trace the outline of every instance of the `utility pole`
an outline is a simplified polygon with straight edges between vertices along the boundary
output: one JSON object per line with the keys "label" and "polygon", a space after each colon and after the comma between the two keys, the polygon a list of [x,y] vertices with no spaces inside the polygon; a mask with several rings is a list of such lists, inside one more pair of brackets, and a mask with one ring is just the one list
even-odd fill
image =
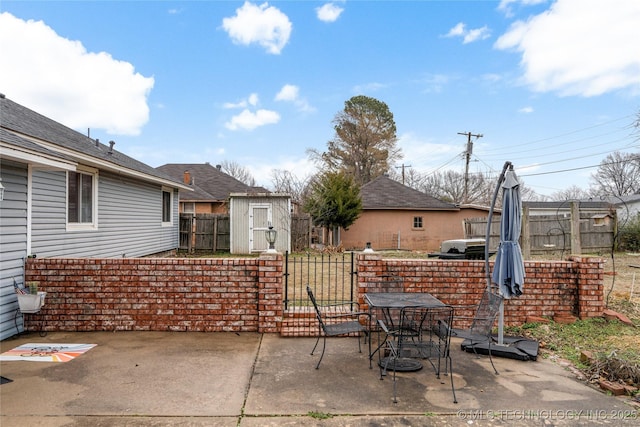
{"label": "utility pole", "polygon": [[463,203],[468,203],[468,197],[469,175],[469,165],[473,147],[473,143],[471,139],[473,136],[477,139],[484,136],[481,134],[473,134],[470,132],[458,132],[459,135],[465,135],[468,137],[467,144],[465,152],[465,160],[466,166],[465,164],[464,186]]}
{"label": "utility pole", "polygon": [[411,165],[407,165],[403,164],[400,166],[396,166],[396,168],[402,168],[402,183],[404,186],[405,182],[405,167],[411,167]]}

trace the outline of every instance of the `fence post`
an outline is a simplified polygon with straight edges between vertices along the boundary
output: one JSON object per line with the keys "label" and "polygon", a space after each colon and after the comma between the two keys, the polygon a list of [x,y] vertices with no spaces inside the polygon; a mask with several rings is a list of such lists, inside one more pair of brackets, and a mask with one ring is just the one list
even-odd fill
{"label": "fence post", "polygon": [[218,228],[218,221],[219,217],[216,215],[214,218],[213,226],[212,247],[213,252],[214,254],[217,250],[217,246]]}
{"label": "fence post", "polygon": [[571,209],[571,253],[578,255],[582,253],[581,247],[580,224],[580,207],[578,201],[571,201],[570,207]]}
{"label": "fence post", "polygon": [[530,228],[529,207],[524,205],[522,215],[522,225],[521,242],[523,257],[525,260],[530,259],[531,255],[531,247]]}

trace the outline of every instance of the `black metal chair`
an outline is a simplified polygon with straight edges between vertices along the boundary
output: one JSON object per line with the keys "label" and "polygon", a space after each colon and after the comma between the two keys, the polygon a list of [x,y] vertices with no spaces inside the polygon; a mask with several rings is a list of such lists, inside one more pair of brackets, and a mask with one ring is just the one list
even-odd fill
{"label": "black metal chair", "polygon": [[[323,337],[323,343],[322,352],[315,369],[319,369],[319,367],[325,352],[327,337],[341,336],[346,335],[357,334],[359,352],[361,352],[360,334],[364,335],[365,341],[370,334],[367,327],[370,323],[370,313],[359,311],[359,306],[357,302],[351,301],[326,305],[318,305],[312,289],[307,285],[307,293],[314,307],[319,328],[317,340],[310,354],[313,355],[318,345],[320,338]],[[369,344],[369,354],[371,354],[371,340],[369,336],[368,342]],[[359,318],[366,317],[366,322],[362,323]],[[370,359],[370,368],[372,367],[371,358]]]}
{"label": "black metal chair", "polygon": [[444,374],[450,376],[451,385],[454,403],[458,403],[456,397],[453,379],[453,370],[451,354],[450,354],[453,318],[454,311],[452,306],[448,306],[430,310],[427,324],[429,335],[429,341],[433,343],[437,343],[436,348],[438,359],[437,368],[431,359],[429,359],[436,372],[438,380],[440,379],[441,365],[441,361],[444,361]]}
{"label": "black metal chair", "polygon": [[379,352],[380,379],[382,379],[390,368],[393,372],[393,402],[397,404],[397,371],[420,369],[421,365],[415,368],[415,361],[411,363],[411,359],[421,359],[428,360],[435,372],[439,380],[443,359],[445,364],[445,375],[450,375],[454,403],[457,403],[453,380],[453,372],[450,350],[451,326],[453,318],[453,308],[449,306],[430,308],[415,306],[409,306],[401,309],[399,317],[400,322],[397,327],[390,328],[383,320],[378,320],[379,330],[384,333],[383,344],[388,356],[384,357]]}
{"label": "black metal chair", "polygon": [[496,375],[499,374],[492,360],[491,346],[494,340],[492,332],[495,321],[500,309],[500,307],[503,302],[503,297],[496,293],[486,290],[483,294],[482,298],[477,307],[476,313],[473,319],[471,327],[467,330],[455,329],[452,330],[452,336],[464,339],[461,345],[463,349],[471,348],[478,358],[479,356],[476,347],[480,344],[487,343],[487,352],[492,366]]}

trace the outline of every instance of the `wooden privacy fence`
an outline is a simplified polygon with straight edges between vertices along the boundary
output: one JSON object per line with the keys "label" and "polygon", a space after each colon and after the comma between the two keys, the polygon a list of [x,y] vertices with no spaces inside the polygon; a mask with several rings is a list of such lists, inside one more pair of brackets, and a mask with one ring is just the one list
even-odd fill
{"label": "wooden privacy fence", "polygon": [[[181,213],[180,218],[180,228],[179,249],[190,252],[230,252],[230,236],[231,220],[229,214],[201,214]],[[291,246],[293,252],[300,252],[310,247],[312,222],[310,215],[291,215]]]}
{"label": "wooden privacy fence", "polygon": [[226,252],[230,252],[230,215],[224,214],[185,214],[180,215],[180,244],[179,249],[191,252],[197,251]]}
{"label": "wooden privacy fence", "polygon": [[[598,214],[572,209],[570,214],[546,215],[528,215],[528,210],[524,208],[522,222],[522,230],[520,242],[524,256],[560,251],[575,254],[608,252],[613,248],[616,229],[616,214]],[[465,238],[485,238],[487,229],[487,218],[471,218],[464,220]],[[492,220],[489,242],[489,249],[494,250],[500,242],[500,218]]]}

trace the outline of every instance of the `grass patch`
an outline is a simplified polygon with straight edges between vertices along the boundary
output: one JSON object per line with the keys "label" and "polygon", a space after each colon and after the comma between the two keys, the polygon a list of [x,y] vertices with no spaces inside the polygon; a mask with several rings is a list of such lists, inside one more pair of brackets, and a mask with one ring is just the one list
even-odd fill
{"label": "grass patch", "polygon": [[317,419],[329,419],[333,417],[333,415],[328,413],[318,412],[314,411],[310,411],[307,415],[312,418]]}
{"label": "grass patch", "polygon": [[[610,321],[600,317],[576,321],[571,324],[551,323],[530,323],[517,327],[511,327],[505,328],[505,334],[529,337],[539,341],[541,353],[552,354],[569,361],[584,373],[587,378],[594,381],[603,378],[613,381],[620,381],[635,387],[640,387],[640,329],[615,320]],[[589,352],[592,357],[589,361],[581,358],[582,352]]]}

